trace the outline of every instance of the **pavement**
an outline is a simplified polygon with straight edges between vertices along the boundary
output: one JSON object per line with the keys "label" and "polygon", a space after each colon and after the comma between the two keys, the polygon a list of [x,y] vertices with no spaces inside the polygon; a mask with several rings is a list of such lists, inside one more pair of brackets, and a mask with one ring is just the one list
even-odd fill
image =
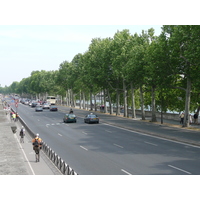
{"label": "pavement", "polygon": [[[32,144],[31,143],[32,139],[27,132],[24,139],[24,143],[20,143],[19,132],[21,128],[21,124],[18,122],[12,122],[8,113],[6,116],[6,112],[3,108],[3,104],[0,100],[0,175],[61,175],[61,173],[41,150],[41,155],[40,162],[35,163],[35,154],[32,148]],[[11,126],[16,128],[16,133],[13,133]]]}
{"label": "pavement", "polygon": [[[18,122],[12,122],[9,115],[6,115],[6,112],[3,108],[2,102],[0,101],[0,161],[0,175],[61,175],[60,171],[56,167],[48,158],[42,151],[41,154],[41,159],[39,163],[35,163],[35,155],[32,146],[31,142],[32,138],[26,132],[25,140],[24,144],[19,142],[19,132],[22,125]],[[136,119],[129,118],[125,118],[121,115],[122,116],[117,116],[98,112],[99,117],[100,115],[101,122],[108,123],[115,126],[132,130],[138,132],[168,139],[189,144],[191,145],[200,146],[200,126],[192,124],[189,128],[183,128],[177,120],[168,120],[164,119],[164,124],[159,123],[160,119],[158,117],[158,122],[154,123],[148,121],[151,119],[141,120],[139,115]],[[13,134],[11,127],[17,127],[17,132]]]}

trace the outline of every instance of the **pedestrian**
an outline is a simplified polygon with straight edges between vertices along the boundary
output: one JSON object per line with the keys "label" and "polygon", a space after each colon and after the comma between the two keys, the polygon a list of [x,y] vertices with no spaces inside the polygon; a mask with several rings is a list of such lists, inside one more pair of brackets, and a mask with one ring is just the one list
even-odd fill
{"label": "pedestrian", "polygon": [[19,115],[20,114],[16,113],[16,121],[20,120],[19,119]]}
{"label": "pedestrian", "polygon": [[20,134],[20,143],[24,143],[25,130],[23,126],[22,125],[20,132],[19,136]]}
{"label": "pedestrian", "polygon": [[14,119],[13,118],[13,112],[11,110],[10,115],[10,120]]}
{"label": "pedestrian", "polygon": [[183,124],[184,120],[184,114],[183,112],[180,116],[180,124]]}
{"label": "pedestrian", "polygon": [[191,125],[192,123],[192,116],[193,115],[189,114],[189,121]]}
{"label": "pedestrian", "polygon": [[198,124],[198,113],[196,112],[193,117],[194,117],[194,124]]}
{"label": "pedestrian", "polygon": [[12,116],[14,123],[16,120],[16,113],[13,113]]}

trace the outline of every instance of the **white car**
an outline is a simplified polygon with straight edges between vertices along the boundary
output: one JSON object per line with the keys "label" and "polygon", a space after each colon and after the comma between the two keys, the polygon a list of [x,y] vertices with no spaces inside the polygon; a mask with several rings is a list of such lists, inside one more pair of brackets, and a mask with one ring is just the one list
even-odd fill
{"label": "white car", "polygon": [[44,103],[43,105],[43,109],[50,109],[50,105],[48,103]]}

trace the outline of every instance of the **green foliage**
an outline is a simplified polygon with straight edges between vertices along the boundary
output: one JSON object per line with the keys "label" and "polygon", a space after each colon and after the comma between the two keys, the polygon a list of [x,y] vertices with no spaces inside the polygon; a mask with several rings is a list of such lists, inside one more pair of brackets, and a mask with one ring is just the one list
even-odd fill
{"label": "green foliage", "polygon": [[[136,107],[140,107],[139,87],[144,88],[145,105],[151,105],[151,87],[155,88],[156,105],[158,110],[166,110],[180,111],[184,110],[185,102],[186,98],[185,93],[187,86],[187,78],[191,79],[192,86],[191,99],[191,110],[194,111],[200,104],[200,84],[198,72],[200,71],[200,61],[199,57],[200,53],[200,26],[184,25],[168,25],[162,27],[162,33],[158,36],[154,36],[154,29],[144,30],[139,34],[131,35],[130,30],[117,31],[112,38],[94,38],[85,53],[75,55],[71,62],[65,61],[61,63],[58,70],[54,71],[33,71],[30,77],[22,79],[20,82],[14,82],[8,87],[0,88],[1,93],[38,94],[38,93],[59,94],[64,96],[67,90],[71,90],[79,98],[80,91],[84,92],[88,98],[90,92],[95,94],[104,89],[109,90],[110,95],[113,103],[116,103],[116,91],[123,92],[123,80],[128,91],[128,106],[131,106],[131,96],[130,83],[133,83],[136,99]],[[119,101],[123,104],[122,94]]]}

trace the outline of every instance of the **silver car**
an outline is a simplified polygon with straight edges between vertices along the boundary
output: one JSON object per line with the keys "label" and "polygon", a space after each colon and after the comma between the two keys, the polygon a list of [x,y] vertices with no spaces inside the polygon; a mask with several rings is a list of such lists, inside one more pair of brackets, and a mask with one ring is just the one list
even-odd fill
{"label": "silver car", "polygon": [[40,112],[44,110],[43,109],[41,106],[36,106],[35,110],[36,112]]}

